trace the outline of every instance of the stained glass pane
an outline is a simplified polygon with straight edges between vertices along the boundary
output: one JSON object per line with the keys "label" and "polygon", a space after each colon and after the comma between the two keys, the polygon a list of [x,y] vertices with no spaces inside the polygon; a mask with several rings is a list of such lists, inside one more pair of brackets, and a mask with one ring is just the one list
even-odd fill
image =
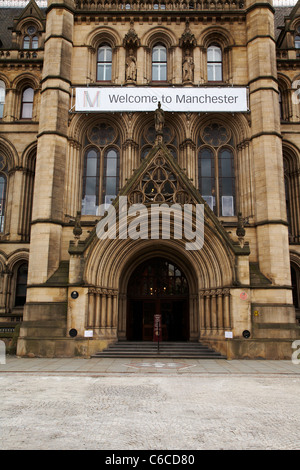
{"label": "stained glass pane", "polygon": [[116,195],[117,191],[116,184],[116,178],[114,177],[107,177],[106,180],[106,194],[109,195]]}
{"label": "stained glass pane", "polygon": [[28,88],[24,90],[23,95],[23,102],[32,102],[34,97],[34,92],[32,88]]}
{"label": "stained glass pane", "polygon": [[94,150],[90,150],[92,151],[89,151],[87,159],[87,165],[86,174],[88,177],[97,175],[97,154]]}
{"label": "stained glass pane", "polygon": [[37,49],[38,47],[38,37],[36,36],[35,35],[32,39],[32,49]]}
{"label": "stained glass pane", "polygon": [[23,103],[22,108],[22,118],[27,119],[31,119],[32,117],[32,111],[33,107],[32,103]]}
{"label": "stained glass pane", "polygon": [[110,150],[107,155],[107,164],[106,175],[109,176],[116,176],[117,174],[117,154],[114,150]]}
{"label": "stained glass pane", "polygon": [[204,177],[211,177],[212,175],[212,167],[211,160],[209,159],[201,159],[201,176]]}
{"label": "stained glass pane", "polygon": [[96,177],[87,177],[86,180],[86,195],[96,195]]}
{"label": "stained glass pane", "polygon": [[222,54],[221,49],[217,46],[209,46],[207,50],[207,61],[210,62],[221,62],[222,58]]}
{"label": "stained glass pane", "polygon": [[152,67],[152,80],[154,81],[158,81],[159,79],[159,65],[157,64],[153,64]]}
{"label": "stained glass pane", "polygon": [[29,36],[25,36],[23,40],[23,49],[29,49],[30,47],[30,38]]}

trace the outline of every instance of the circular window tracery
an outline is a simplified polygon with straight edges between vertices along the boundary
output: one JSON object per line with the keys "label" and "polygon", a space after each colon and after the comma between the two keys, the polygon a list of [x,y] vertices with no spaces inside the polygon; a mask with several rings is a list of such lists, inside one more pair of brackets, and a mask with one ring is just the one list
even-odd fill
{"label": "circular window tracery", "polygon": [[103,123],[95,125],[89,130],[88,135],[88,137],[91,143],[98,145],[102,147],[107,145],[113,143],[116,137],[116,133],[115,129],[111,126],[107,124]]}
{"label": "circular window tracery", "polygon": [[202,132],[202,138],[205,143],[213,146],[214,147],[218,147],[221,145],[223,145],[229,141],[230,137],[230,132],[224,126],[217,123],[213,123],[205,127],[203,131]]}
{"label": "circular window tracery", "polygon": [[[151,150],[153,145],[155,144],[156,136],[156,132],[155,127],[151,125],[151,126],[147,127],[144,132],[142,136],[141,143],[141,160],[145,159]],[[163,129],[163,141],[169,150],[175,160],[177,158],[178,153],[177,148],[177,138],[175,133],[173,129],[166,125]]]}

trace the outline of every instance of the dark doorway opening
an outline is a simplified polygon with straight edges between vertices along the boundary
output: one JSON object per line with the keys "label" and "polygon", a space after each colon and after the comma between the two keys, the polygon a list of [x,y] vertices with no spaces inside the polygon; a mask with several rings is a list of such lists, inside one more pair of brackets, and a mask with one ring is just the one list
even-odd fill
{"label": "dark doorway opening", "polygon": [[153,337],[154,315],[161,314],[162,341],[187,341],[189,338],[189,319],[188,284],[185,276],[181,270],[173,263],[163,258],[153,258],[143,263],[134,271],[131,277],[128,286],[127,339],[133,341],[152,341]]}

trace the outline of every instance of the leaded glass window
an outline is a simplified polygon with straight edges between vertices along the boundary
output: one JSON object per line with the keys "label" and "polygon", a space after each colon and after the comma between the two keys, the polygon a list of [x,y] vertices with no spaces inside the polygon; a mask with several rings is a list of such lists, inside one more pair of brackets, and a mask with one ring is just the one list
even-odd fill
{"label": "leaded glass window", "polygon": [[32,119],[33,111],[34,91],[32,88],[25,88],[27,89],[23,90],[22,96],[21,113],[21,119]]}
{"label": "leaded glass window", "polygon": [[112,48],[107,44],[103,44],[98,48],[97,57],[97,81],[111,81],[112,73]]}
{"label": "leaded glass window", "polygon": [[6,89],[4,81],[0,80],[0,119],[4,118],[3,117],[4,111],[5,97]]}
{"label": "leaded glass window", "polygon": [[212,45],[208,47],[207,52],[207,77],[208,81],[222,81],[222,52],[221,48],[217,45]]}
{"label": "leaded glass window", "polygon": [[139,266],[132,276],[129,283],[129,296],[140,297],[150,297],[179,296],[188,294],[188,283],[186,278],[182,271],[174,264],[163,258],[154,258],[145,262]]}
{"label": "leaded glass window", "polygon": [[152,54],[152,81],[166,81],[167,79],[167,50],[165,46],[161,44],[158,44],[153,47]]}
{"label": "leaded glass window", "polygon": [[4,231],[5,212],[6,192],[7,180],[6,175],[5,175],[1,173],[0,176],[0,232],[3,233]]}
{"label": "leaded glass window", "polygon": [[38,47],[38,41],[37,30],[35,26],[31,25],[27,27],[27,28],[25,36],[23,38],[23,49],[37,49]]}
{"label": "leaded glass window", "polygon": [[102,123],[91,126],[86,135],[84,146],[83,184],[82,201],[82,215],[97,215],[99,204],[110,204],[117,195],[119,190],[120,143],[118,133],[116,129],[108,124]]}
{"label": "leaded glass window", "polygon": [[233,216],[235,213],[235,186],[234,155],[233,140],[230,132],[225,126],[214,123],[203,129],[198,141],[198,180],[199,190],[203,198],[214,213],[219,216]]}

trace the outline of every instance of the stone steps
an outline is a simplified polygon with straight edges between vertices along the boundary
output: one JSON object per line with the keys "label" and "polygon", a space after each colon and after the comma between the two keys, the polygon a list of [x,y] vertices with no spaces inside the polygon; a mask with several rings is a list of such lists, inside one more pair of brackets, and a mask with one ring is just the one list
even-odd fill
{"label": "stone steps", "polygon": [[103,358],[127,358],[131,357],[140,358],[179,358],[186,359],[191,358],[198,359],[226,359],[226,357],[205,345],[201,343],[177,342],[165,342],[159,343],[159,350],[157,343],[151,342],[146,342],[120,341],[110,345],[104,350],[93,355],[92,357]]}

